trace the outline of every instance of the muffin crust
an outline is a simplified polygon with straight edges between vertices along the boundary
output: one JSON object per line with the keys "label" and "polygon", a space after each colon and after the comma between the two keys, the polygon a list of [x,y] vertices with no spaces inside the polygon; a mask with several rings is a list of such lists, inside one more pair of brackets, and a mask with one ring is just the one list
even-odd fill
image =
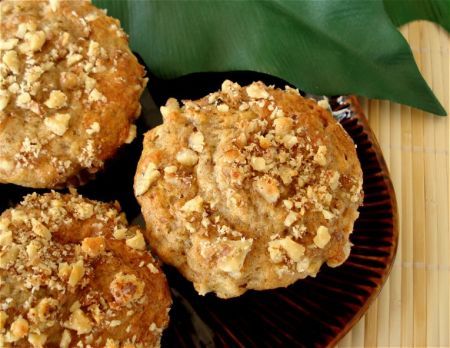
{"label": "muffin crust", "polygon": [[159,346],[162,332],[168,323],[168,312],[171,302],[170,295],[165,277],[158,264],[148,251],[141,231],[136,227],[130,227],[117,204],[109,204],[88,200],[77,194],[61,194],[54,192],[42,195],[33,194],[26,196],[21,204],[4,212],[0,217],[0,347],[129,347],[142,348]]}
{"label": "muffin crust", "polygon": [[95,173],[102,167],[105,160],[113,156],[118,147],[132,140],[136,130],[133,123],[140,112],[139,98],[146,84],[145,72],[129,49],[127,37],[120,27],[119,21],[107,16],[104,11],[96,8],[87,1],[14,1],[0,1],[0,183],[12,183],[31,187],[48,188],[79,183],[83,174]]}
{"label": "muffin crust", "polygon": [[324,262],[333,267],[344,263],[350,252],[349,234],[358,215],[357,209],[362,201],[362,173],[353,142],[328,111],[312,100],[304,98],[295,90],[288,87],[284,90],[268,87],[259,82],[243,87],[225,80],[220,91],[195,101],[184,101],[181,108],[173,98],[161,110],[165,123],[145,134],[144,147],[135,178],[135,191],[147,224],[146,236],[162,260],[177,267],[194,285],[200,295],[212,291],[224,298],[237,296],[249,289],[260,290],[286,286],[307,276],[315,276]]}

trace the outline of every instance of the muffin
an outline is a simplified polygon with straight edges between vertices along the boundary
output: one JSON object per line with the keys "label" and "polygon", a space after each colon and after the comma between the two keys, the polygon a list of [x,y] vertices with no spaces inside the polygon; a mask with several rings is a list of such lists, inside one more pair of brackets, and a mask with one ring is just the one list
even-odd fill
{"label": "muffin", "polygon": [[132,141],[137,130],[133,123],[140,113],[140,96],[146,84],[145,71],[129,49],[127,36],[120,27],[120,23],[86,1],[14,1],[0,2],[0,176],[0,183],[10,183],[37,188],[52,188],[68,184],[76,185],[102,168],[105,160],[113,156],[121,145]]}
{"label": "muffin", "polygon": [[26,196],[21,204],[4,212],[0,218],[0,347],[106,347],[110,348],[129,347],[158,347],[163,329],[168,325],[168,313],[171,301],[166,279],[155,260],[146,249],[146,244],[139,228],[128,226],[125,216],[121,213],[118,204],[108,204],[88,200],[77,194],[61,194],[54,192],[42,195],[33,194]]}
{"label": "muffin", "polygon": [[323,104],[301,96],[297,90],[287,87],[283,90],[257,82],[245,87],[225,80],[220,91],[195,101],[183,101],[182,108],[174,98],[161,108],[164,123],[145,134],[143,151],[135,176],[134,189],[147,225],[145,234],[153,248],[163,261],[178,268],[201,295],[213,292],[223,299],[238,296],[250,289],[261,290],[287,286],[302,278],[316,275],[323,263],[333,267],[342,264],[349,256],[351,244],[349,240],[362,198],[362,172],[352,140]]}

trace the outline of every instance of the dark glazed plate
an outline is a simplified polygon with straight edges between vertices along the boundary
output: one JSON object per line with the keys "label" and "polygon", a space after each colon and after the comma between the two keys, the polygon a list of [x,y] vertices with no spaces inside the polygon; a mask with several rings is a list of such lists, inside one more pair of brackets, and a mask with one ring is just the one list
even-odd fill
{"label": "dark glazed plate", "polygon": [[[347,333],[366,311],[388,277],[397,250],[398,230],[396,200],[388,171],[379,146],[355,97],[329,98],[335,116],[357,144],[357,152],[364,172],[364,206],[360,208],[360,216],[355,225],[351,240],[354,245],[349,258],[342,266],[334,269],[324,266],[316,278],[308,278],[287,288],[261,292],[250,291],[237,299],[221,300],[211,294],[203,297],[197,295],[191,284],[170,267],[165,268],[174,299],[170,325],[163,338],[162,347],[314,347],[333,346]],[[142,134],[148,129],[160,123],[161,119],[153,100],[160,106],[170,97],[181,99],[199,98],[212,91],[219,89],[222,81],[227,78],[238,82],[242,85],[258,80],[284,88],[285,82],[267,75],[247,72],[195,74],[169,81],[160,80],[150,76],[149,90],[153,98],[146,92],[143,98],[143,115],[138,122],[139,137],[132,144],[120,150],[115,159],[108,162],[104,171],[95,180],[80,188],[79,192],[90,198],[107,201],[119,200],[130,221],[140,223],[139,208],[133,196],[132,186],[134,173],[142,147]],[[10,185],[0,185],[0,211],[19,202],[24,195],[34,191]]]}

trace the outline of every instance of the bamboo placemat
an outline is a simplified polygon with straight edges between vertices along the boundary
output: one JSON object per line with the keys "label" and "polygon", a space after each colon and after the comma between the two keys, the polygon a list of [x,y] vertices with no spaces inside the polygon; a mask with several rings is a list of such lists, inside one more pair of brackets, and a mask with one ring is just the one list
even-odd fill
{"label": "bamboo placemat", "polygon": [[[392,272],[380,295],[366,314],[339,344],[339,347],[414,347],[449,347],[450,317],[450,264],[449,199],[450,194],[449,159],[449,117],[439,117],[392,102],[362,99],[362,103],[370,124],[378,139],[390,171],[397,197],[400,223],[399,247]],[[450,113],[449,92],[449,55],[450,37],[444,29],[425,21],[410,23],[401,30],[411,47],[420,70],[445,109]]]}

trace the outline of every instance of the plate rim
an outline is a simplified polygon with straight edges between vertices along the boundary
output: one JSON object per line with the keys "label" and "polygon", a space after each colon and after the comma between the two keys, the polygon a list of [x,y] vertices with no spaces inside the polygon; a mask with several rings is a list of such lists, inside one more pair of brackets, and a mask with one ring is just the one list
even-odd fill
{"label": "plate rim", "polygon": [[344,337],[360,320],[366,313],[380,293],[391,273],[396,257],[398,248],[399,232],[398,209],[396,196],[390,173],[381,148],[375,134],[371,128],[357,97],[353,95],[344,97],[344,103],[348,103],[348,105],[359,125],[361,125],[364,131],[367,135],[375,154],[376,158],[380,165],[383,181],[386,185],[392,210],[392,247],[389,255],[386,269],[379,281],[365,302],[354,316],[345,325],[331,341],[327,343],[327,347],[335,347]]}

